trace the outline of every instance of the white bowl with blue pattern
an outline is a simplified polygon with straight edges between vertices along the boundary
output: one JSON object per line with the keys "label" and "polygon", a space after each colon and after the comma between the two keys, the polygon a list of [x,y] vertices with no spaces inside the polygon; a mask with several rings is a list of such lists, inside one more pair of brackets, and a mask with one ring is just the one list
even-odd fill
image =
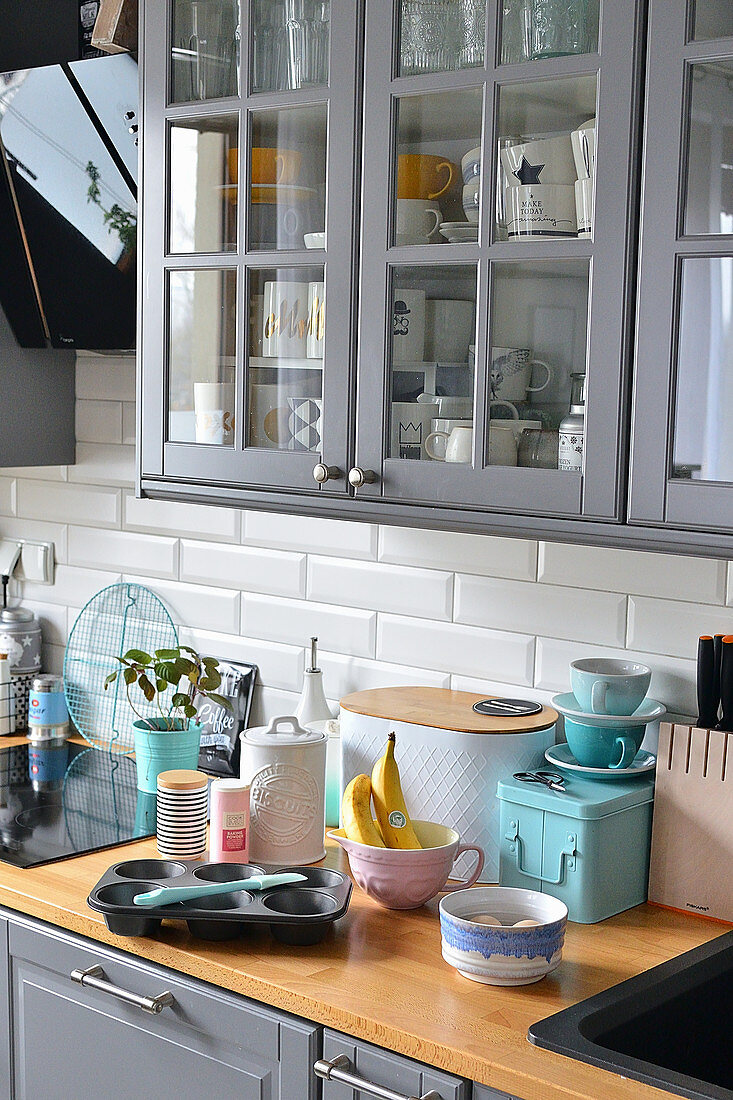
{"label": "white bowl with blue pattern", "polygon": [[[537,982],[555,969],[561,961],[568,911],[564,903],[546,893],[516,888],[489,886],[471,889],[443,897],[439,907],[442,939],[442,953],[445,960],[467,978],[489,985],[516,986]],[[491,915],[501,922],[500,926],[481,923],[471,919],[479,915]],[[537,921],[535,926],[513,927],[521,920]]]}

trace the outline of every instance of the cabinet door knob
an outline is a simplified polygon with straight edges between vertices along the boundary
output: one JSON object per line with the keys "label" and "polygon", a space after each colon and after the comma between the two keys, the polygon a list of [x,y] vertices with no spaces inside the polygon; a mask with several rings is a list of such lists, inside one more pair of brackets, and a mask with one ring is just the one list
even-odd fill
{"label": "cabinet door knob", "polygon": [[377,476],[375,472],[370,470],[365,470],[357,466],[351,469],[348,476],[349,483],[353,488],[357,489],[366,484],[371,484],[377,482]]}
{"label": "cabinet door knob", "polygon": [[440,1095],[434,1091],[430,1091],[419,1098],[411,1097],[388,1088],[369,1081],[351,1072],[351,1062],[347,1055],[339,1055],[330,1060],[320,1059],[314,1063],[314,1071],[316,1076],[324,1080],[342,1083],[356,1090],[361,1094],[383,1100],[441,1100]]}
{"label": "cabinet door knob", "polygon": [[340,480],[343,476],[342,470],[336,466],[329,466],[323,463],[319,463],[314,467],[313,474],[314,480],[320,485],[332,480]]}

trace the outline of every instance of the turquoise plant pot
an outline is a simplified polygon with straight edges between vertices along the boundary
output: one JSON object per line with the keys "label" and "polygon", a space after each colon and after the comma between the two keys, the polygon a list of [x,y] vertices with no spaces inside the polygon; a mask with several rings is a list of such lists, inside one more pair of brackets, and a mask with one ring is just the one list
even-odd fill
{"label": "turquoise plant pot", "polygon": [[138,778],[138,790],[148,793],[155,793],[157,789],[157,777],[162,772],[173,769],[185,769],[196,770],[198,766],[201,726],[191,719],[185,729],[179,721],[173,730],[166,729],[164,719],[152,719],[133,723],[135,742],[135,754]]}

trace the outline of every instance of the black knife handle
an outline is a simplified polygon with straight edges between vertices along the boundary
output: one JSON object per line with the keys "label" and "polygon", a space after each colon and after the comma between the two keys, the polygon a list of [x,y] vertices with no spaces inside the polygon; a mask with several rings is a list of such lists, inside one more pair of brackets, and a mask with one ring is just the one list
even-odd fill
{"label": "black knife handle", "polygon": [[724,731],[733,731],[733,635],[726,635],[722,641],[721,668],[721,690],[722,716],[717,728]]}
{"label": "black knife handle", "polygon": [[725,635],[721,634],[715,634],[714,639],[715,667],[715,673],[714,690],[716,699],[720,701],[720,679],[722,651],[722,643]]}
{"label": "black knife handle", "polygon": [[715,673],[715,661],[714,642],[712,636],[701,636],[698,641],[697,664],[697,692],[698,712],[697,727],[705,729],[711,729],[718,723],[718,696],[714,691]]}

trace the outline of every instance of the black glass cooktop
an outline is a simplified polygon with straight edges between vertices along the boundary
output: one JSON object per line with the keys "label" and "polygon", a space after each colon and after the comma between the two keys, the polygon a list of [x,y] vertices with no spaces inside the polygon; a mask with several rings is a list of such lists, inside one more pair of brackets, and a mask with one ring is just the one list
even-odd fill
{"label": "black glass cooktop", "polygon": [[21,867],[36,866],[153,835],[155,831],[155,795],[138,792],[135,761],[130,757],[69,743],[68,764],[62,778],[31,781],[27,745],[2,747],[0,742],[0,860]]}

